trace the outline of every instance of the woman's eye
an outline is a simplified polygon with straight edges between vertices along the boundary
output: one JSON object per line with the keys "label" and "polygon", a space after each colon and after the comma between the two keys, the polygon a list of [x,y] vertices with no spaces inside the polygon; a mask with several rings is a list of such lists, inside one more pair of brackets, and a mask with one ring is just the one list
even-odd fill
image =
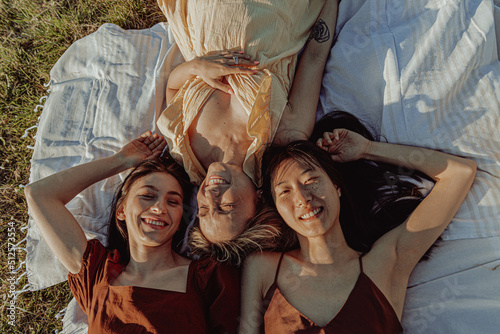
{"label": "woman's eye", "polygon": [[144,194],[140,195],[142,198],[149,199],[154,199],[155,197],[154,195],[150,194]]}
{"label": "woman's eye", "polygon": [[180,205],[181,203],[180,201],[176,200],[170,200],[167,202],[171,205]]}
{"label": "woman's eye", "polygon": [[306,184],[310,184],[316,182],[318,179],[318,177],[311,177],[304,183]]}
{"label": "woman's eye", "polygon": [[224,211],[232,211],[235,207],[235,205],[231,204],[223,204],[222,206],[221,204],[221,209]]}
{"label": "woman's eye", "polygon": [[281,196],[285,195],[289,193],[289,190],[287,189],[283,190],[282,189],[279,193],[279,196]]}
{"label": "woman's eye", "polygon": [[198,211],[198,215],[196,216],[200,217],[203,217],[207,214],[209,210],[207,206],[200,206]]}

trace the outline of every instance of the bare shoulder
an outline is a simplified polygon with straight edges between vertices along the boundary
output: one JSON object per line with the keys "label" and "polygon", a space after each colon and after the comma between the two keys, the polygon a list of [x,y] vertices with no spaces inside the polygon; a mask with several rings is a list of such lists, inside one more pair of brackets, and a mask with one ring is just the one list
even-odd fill
{"label": "bare shoulder", "polygon": [[274,281],[274,277],[276,272],[281,253],[273,252],[255,252],[246,258],[243,269],[243,283],[244,285],[246,280],[251,280],[259,285],[263,296],[271,286]]}
{"label": "bare shoulder", "polygon": [[244,266],[244,270],[252,270],[254,274],[257,273],[268,273],[270,269],[276,269],[278,264],[281,253],[275,252],[255,252],[248,256],[245,260]]}

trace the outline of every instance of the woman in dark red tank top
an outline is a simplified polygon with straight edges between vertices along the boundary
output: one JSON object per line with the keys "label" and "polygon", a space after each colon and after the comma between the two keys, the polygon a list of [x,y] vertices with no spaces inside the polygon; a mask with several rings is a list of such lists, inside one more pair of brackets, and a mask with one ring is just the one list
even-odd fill
{"label": "woman in dark red tank top", "polygon": [[[266,163],[264,193],[270,196],[282,218],[297,238],[298,248],[282,253],[257,253],[248,258],[244,266],[240,334],[263,332],[269,333],[402,333],[400,322],[409,275],[419,260],[448,225],[467,193],[474,179],[476,167],[474,161],[426,149],[371,141],[356,133],[345,129],[335,129],[330,132],[325,132],[315,145],[306,141],[292,143],[284,147],[272,150]],[[364,254],[354,249],[357,240],[346,241],[344,233],[354,221],[344,217],[357,217],[357,211],[346,216],[340,213],[354,209],[347,206],[348,191],[343,184],[335,165],[359,160],[366,159],[380,163],[396,165],[407,170],[418,170],[436,181],[433,189],[404,222],[378,238]]]}

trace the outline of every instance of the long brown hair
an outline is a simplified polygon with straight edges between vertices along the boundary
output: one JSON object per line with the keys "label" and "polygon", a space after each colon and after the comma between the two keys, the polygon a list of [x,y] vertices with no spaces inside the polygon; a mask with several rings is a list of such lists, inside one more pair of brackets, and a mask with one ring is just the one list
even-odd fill
{"label": "long brown hair", "polygon": [[108,245],[109,249],[117,249],[121,256],[122,262],[129,263],[130,255],[128,240],[128,233],[125,221],[116,218],[117,209],[122,206],[126,199],[133,184],[142,178],[152,173],[158,172],[170,174],[179,182],[183,192],[183,216],[179,231],[174,235],[172,244],[175,250],[178,251],[187,226],[186,221],[189,221],[189,217],[192,213],[189,203],[192,191],[192,186],[187,175],[182,166],[178,165],[170,155],[153,160],[145,160],[138,165],[126,178],[117,191],[111,205],[111,210],[109,218]]}

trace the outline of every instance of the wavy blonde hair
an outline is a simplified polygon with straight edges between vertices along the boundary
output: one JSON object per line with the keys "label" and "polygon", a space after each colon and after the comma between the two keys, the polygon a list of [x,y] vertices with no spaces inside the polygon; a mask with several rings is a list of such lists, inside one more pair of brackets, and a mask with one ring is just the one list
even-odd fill
{"label": "wavy blonde hair", "polygon": [[246,256],[256,251],[268,251],[282,249],[284,244],[289,242],[288,238],[283,238],[284,234],[283,232],[287,230],[287,227],[276,210],[263,204],[260,204],[256,214],[248,223],[247,228],[238,236],[230,240],[215,243],[211,242],[204,236],[199,227],[193,228],[190,235],[190,245],[192,249],[191,255],[197,255],[201,257],[211,257],[220,262],[228,262],[238,267],[242,264]]}

